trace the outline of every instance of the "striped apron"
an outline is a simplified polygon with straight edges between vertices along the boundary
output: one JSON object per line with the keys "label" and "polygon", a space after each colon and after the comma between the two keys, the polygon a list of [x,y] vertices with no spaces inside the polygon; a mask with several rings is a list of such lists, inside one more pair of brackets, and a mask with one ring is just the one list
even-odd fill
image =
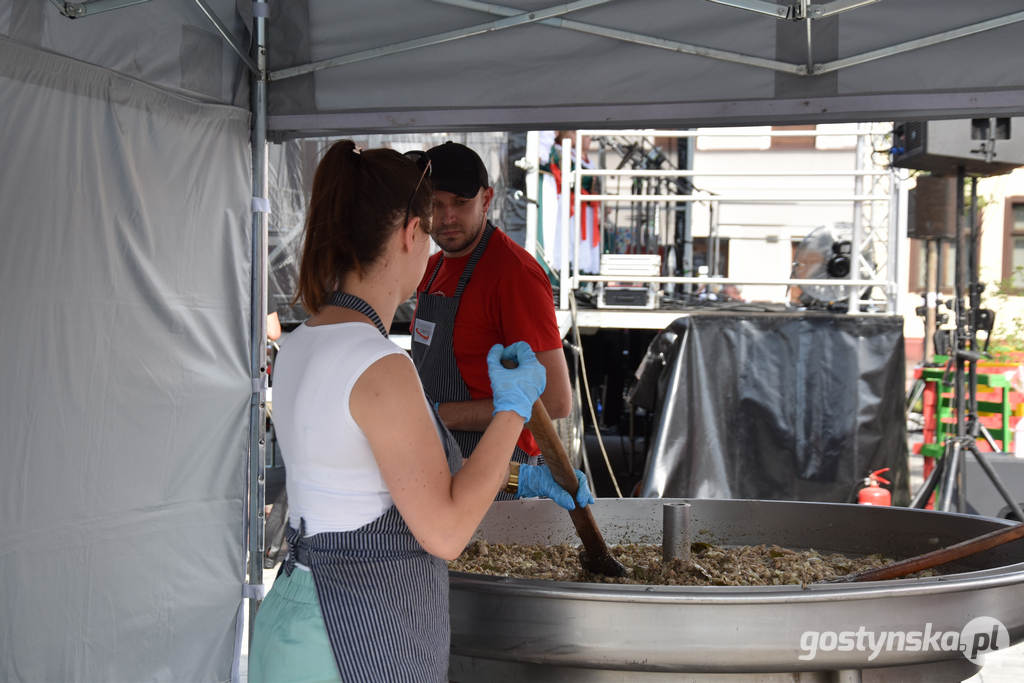
{"label": "striped apron", "polygon": [[[418,294],[412,348],[412,357],[426,394],[431,403],[471,401],[471,394],[458,368],[453,348],[453,336],[455,321],[462,295],[495,229],[488,220],[483,236],[474,250],[461,275],[453,296],[447,297],[441,294],[428,294],[444,260],[443,254],[439,259],[424,291]],[[452,434],[465,457],[470,456],[482,437],[482,432],[453,430]],[[512,458],[516,462],[535,464],[536,460],[516,445]],[[511,500],[515,495],[500,491],[496,500]]]}
{"label": "striped apron", "polygon": [[[448,572],[446,562],[425,552],[408,528],[394,504],[379,517],[358,529],[305,536],[304,520],[300,520],[299,529],[288,528],[289,553],[280,570],[290,575],[297,562],[310,568],[332,650],[342,681],[447,681],[450,633]],[[326,302],[359,311],[369,316],[386,337],[387,333],[373,309],[362,300],[348,294],[334,293]],[[455,473],[463,461],[457,444],[434,411],[434,417],[451,471]]]}

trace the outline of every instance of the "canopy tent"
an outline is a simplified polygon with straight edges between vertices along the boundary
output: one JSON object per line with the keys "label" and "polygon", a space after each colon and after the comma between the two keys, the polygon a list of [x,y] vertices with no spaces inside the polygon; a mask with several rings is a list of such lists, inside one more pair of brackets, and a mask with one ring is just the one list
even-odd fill
{"label": "canopy tent", "polygon": [[[551,6],[550,0],[507,0],[511,6],[456,0],[381,0],[371,4],[311,0],[252,4],[227,0],[95,0],[88,2],[0,0],[0,212],[4,245],[0,274],[0,432],[3,436],[0,485],[0,678],[7,680],[227,680],[237,653],[245,582],[246,547],[259,548],[259,468],[262,432],[265,236],[264,139],[344,133],[525,129],[557,127],[785,123],[1024,114],[1024,71],[1014,59],[1024,36],[1024,14],[1013,0],[966,3],[955,0],[835,0],[831,2],[592,0]],[[269,84],[251,77],[262,70],[265,55]],[[258,560],[248,580],[259,583]]]}

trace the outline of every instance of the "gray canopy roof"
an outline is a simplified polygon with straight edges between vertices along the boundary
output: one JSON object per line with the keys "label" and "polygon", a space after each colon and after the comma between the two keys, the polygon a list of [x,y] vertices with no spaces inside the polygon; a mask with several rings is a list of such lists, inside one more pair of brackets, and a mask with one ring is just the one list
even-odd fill
{"label": "gray canopy roof", "polygon": [[594,0],[559,5],[548,0],[517,0],[512,7],[483,2],[379,0],[371,12],[348,3],[309,2],[308,13],[291,12],[287,34],[269,29],[271,75],[269,128],[275,135],[330,131],[495,129],[534,129],[580,126],[671,126],[934,118],[1024,111],[1024,74],[1018,49],[1024,34],[1024,12],[1015,0],[975,2],[921,0],[839,1],[810,6],[830,15],[804,21],[751,11],[777,8],[780,15],[792,10],[785,5],[747,0],[729,2],[749,9],[703,0]]}
{"label": "gray canopy roof", "polygon": [[[802,2],[777,3],[766,0],[582,0],[564,4],[546,0],[508,0],[503,4],[458,0],[376,0],[370,3],[321,0],[271,2],[268,24],[269,135],[275,137],[358,131],[515,130],[583,126],[671,126],[937,118],[1024,112],[1024,68],[1019,49],[1024,40],[1024,13],[1018,0],[835,0],[808,4],[809,19],[797,18]],[[213,17],[242,54],[249,51],[252,4],[227,0],[145,2],[68,21],[50,2],[16,3],[0,2],[0,25],[12,38],[109,68],[156,85],[246,107],[244,68],[209,18]],[[98,0],[81,6],[100,9],[140,0]]]}

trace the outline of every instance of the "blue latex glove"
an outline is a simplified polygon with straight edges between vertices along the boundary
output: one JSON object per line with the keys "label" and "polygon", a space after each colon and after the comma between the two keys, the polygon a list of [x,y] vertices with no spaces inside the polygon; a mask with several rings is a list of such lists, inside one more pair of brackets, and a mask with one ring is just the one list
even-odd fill
{"label": "blue latex glove", "polygon": [[586,476],[581,470],[574,470],[579,485],[575,503],[569,493],[555,482],[548,466],[544,465],[528,465],[522,464],[519,469],[519,480],[516,498],[533,497],[547,497],[567,510],[573,510],[577,505],[581,508],[596,502],[589,488]]}
{"label": "blue latex glove", "polygon": [[[546,369],[536,358],[535,354],[526,342],[520,341],[506,347],[496,343],[487,354],[487,367],[493,393],[494,413],[505,410],[512,410],[527,420],[530,418],[533,404],[540,396],[546,385]],[[517,367],[511,369],[503,367],[501,363],[502,359],[515,361]]]}

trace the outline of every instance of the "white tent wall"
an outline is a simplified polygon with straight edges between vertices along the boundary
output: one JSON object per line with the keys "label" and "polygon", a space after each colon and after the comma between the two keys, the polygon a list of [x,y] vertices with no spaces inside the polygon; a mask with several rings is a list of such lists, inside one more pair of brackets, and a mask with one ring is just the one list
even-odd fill
{"label": "white tent wall", "polygon": [[242,533],[251,386],[249,378],[251,179],[248,111],[231,106],[202,103],[95,66],[43,51],[0,36],[0,388],[0,651],[0,681],[226,681],[230,676],[244,575],[245,546]]}

